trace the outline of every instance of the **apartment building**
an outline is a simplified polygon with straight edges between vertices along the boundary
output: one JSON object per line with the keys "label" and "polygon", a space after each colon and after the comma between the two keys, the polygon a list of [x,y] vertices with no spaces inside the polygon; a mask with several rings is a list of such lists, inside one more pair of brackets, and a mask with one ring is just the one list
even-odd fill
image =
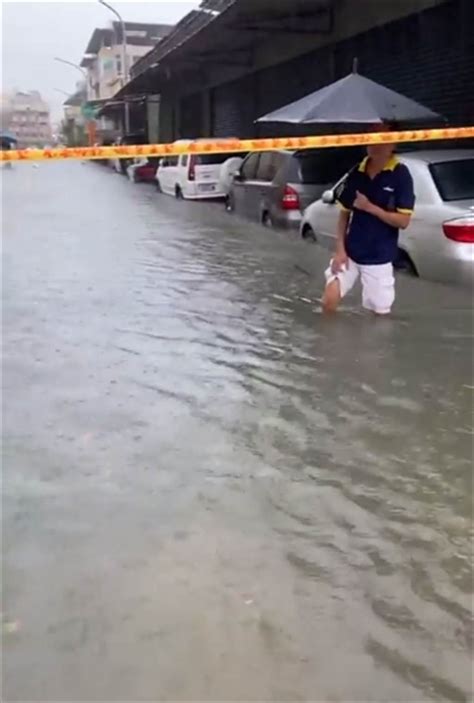
{"label": "apartment building", "polygon": [[122,27],[119,22],[113,22],[111,27],[95,29],[88,43],[81,65],[86,71],[88,75],[87,88],[87,101],[103,101],[111,98],[128,79],[130,68],[164,38],[172,30],[172,25],[125,22],[125,35],[126,53],[124,66]]}
{"label": "apartment building", "polygon": [[42,98],[38,91],[25,92],[21,91],[16,92],[2,96],[2,128],[15,134],[18,139],[18,147],[41,147],[51,143],[52,135],[49,106]]}

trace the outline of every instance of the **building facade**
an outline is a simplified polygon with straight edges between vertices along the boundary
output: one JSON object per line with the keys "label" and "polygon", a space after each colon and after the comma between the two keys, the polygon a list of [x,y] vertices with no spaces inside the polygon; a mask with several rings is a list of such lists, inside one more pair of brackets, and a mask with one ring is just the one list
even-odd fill
{"label": "building facade", "polygon": [[[98,141],[107,142],[112,140],[125,130],[125,111],[124,106],[113,108],[105,113],[100,110],[127,82],[133,66],[165,37],[172,30],[172,25],[125,22],[125,57],[121,23],[113,22],[110,28],[96,28],[88,43],[81,65],[87,73],[86,90],[86,101],[88,106],[97,110],[98,115],[95,121],[95,131]],[[129,122],[133,107],[129,107]]]}
{"label": "building facade", "polygon": [[87,99],[86,83],[77,85],[77,89],[63,104],[63,108],[64,116],[61,127],[61,132],[63,136],[63,141],[69,146],[79,146],[86,145],[88,140],[86,120],[84,116],[82,108]]}
{"label": "building facade", "polygon": [[354,58],[358,58],[360,73],[441,113],[451,125],[471,124],[474,113],[474,3],[470,0],[300,0],[281,0],[273,4],[263,0],[205,0],[198,11],[189,14],[162,43],[133,67],[132,79],[122,94],[160,93],[160,141],[212,136],[249,137],[316,133],[318,126],[296,127],[281,125],[256,124],[257,118],[340,78],[350,72]]}
{"label": "building facade", "polygon": [[172,25],[125,22],[126,51],[124,64],[122,36],[122,29],[120,23],[114,22],[110,28],[100,29],[95,29],[88,43],[81,65],[86,71],[88,76],[87,87],[87,100],[92,101],[111,99],[128,78],[132,66],[161,41],[172,29]]}
{"label": "building facade", "polygon": [[19,148],[34,147],[42,147],[52,143],[52,133],[49,106],[42,98],[39,92],[35,91],[25,92],[18,91],[2,97],[2,128],[16,135]]}

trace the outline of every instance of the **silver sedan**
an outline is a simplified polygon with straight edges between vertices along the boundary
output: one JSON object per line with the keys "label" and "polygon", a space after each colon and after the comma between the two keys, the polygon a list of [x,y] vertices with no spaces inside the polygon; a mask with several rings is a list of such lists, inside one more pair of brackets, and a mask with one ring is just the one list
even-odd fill
{"label": "silver sedan", "polygon": [[[468,285],[472,286],[474,270],[474,150],[450,150],[420,151],[399,155],[399,160],[408,167],[413,177],[416,197],[415,211],[408,228],[400,233],[398,265],[408,269],[425,279]],[[334,249],[336,226],[339,210],[336,202],[338,190],[343,186],[345,176],[334,188],[324,193],[322,198],[309,206],[304,214],[300,230],[302,237],[319,243],[329,249]]]}

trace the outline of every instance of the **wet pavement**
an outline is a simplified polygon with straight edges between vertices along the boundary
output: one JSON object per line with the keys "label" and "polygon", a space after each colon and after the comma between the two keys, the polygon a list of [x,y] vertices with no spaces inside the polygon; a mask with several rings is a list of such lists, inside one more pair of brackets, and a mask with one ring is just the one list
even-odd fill
{"label": "wet pavement", "polygon": [[326,256],[318,247],[236,220],[218,204],[181,203],[127,180],[96,164],[21,164],[3,176],[4,470],[4,700],[85,701],[179,700],[328,701],[468,701],[471,694],[471,661],[472,395],[472,315],[470,293],[402,276],[394,318],[377,321],[361,313],[357,297],[350,298],[339,317],[323,318],[318,302]]}

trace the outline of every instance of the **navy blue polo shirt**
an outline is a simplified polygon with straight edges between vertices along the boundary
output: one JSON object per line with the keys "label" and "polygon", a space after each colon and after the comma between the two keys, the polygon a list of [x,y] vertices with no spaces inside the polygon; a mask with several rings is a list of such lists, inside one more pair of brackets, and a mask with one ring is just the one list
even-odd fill
{"label": "navy blue polo shirt", "polygon": [[357,191],[365,195],[374,204],[388,211],[411,214],[414,207],[415,199],[412,176],[407,168],[393,155],[385,168],[372,179],[366,174],[367,157],[349,173],[338,199],[340,207],[352,212],[345,241],[346,254],[356,263],[364,265],[375,265],[393,262],[397,254],[399,230],[383,222],[376,216],[353,207]]}

